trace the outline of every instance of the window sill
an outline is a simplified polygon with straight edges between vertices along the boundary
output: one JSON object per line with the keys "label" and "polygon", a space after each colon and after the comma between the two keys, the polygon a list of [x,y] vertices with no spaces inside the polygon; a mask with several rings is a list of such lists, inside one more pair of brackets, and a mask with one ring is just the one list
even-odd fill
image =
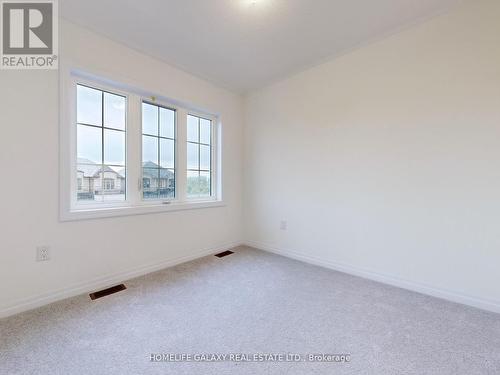
{"label": "window sill", "polygon": [[226,205],[224,201],[214,200],[208,200],[210,201],[177,202],[173,202],[169,204],[163,204],[163,203],[139,206],[133,206],[111,207],[101,208],[77,209],[61,212],[60,217],[60,221],[71,221],[86,220],[136,215],[152,214],[187,210],[211,208],[218,207],[222,207]]}

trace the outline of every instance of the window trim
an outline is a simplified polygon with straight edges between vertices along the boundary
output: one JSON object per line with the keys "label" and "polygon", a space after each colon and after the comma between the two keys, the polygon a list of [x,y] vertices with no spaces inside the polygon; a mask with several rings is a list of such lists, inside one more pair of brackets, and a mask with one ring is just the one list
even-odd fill
{"label": "window trim", "polygon": [[[221,116],[196,109],[191,105],[159,95],[154,94],[126,83],[126,80],[120,79],[123,83],[96,75],[66,63],[60,65],[60,147],[59,173],[60,177],[60,204],[59,217],[60,221],[82,220],[157,213],[225,206],[222,194],[222,175],[219,166],[222,161],[222,151],[218,141],[222,138]],[[121,202],[103,203],[76,204],[77,178],[76,165],[77,161],[76,146],[76,107],[76,83],[124,96],[127,104],[126,115],[126,201]],[[142,200],[142,101],[176,111],[175,134],[175,149],[176,199]],[[186,163],[186,148],[181,146],[187,139],[181,137],[182,127],[186,126],[187,114],[211,119],[213,125],[212,138],[212,196],[199,199],[186,199],[185,183],[187,167]]]}

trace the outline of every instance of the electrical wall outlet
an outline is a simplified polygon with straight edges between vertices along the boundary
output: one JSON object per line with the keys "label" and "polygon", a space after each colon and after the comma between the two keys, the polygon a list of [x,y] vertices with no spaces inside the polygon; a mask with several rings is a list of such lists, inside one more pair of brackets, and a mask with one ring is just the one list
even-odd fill
{"label": "electrical wall outlet", "polygon": [[46,261],[50,260],[50,248],[47,246],[38,246],[36,250],[36,261],[39,262]]}
{"label": "electrical wall outlet", "polygon": [[286,220],[282,220],[281,222],[280,220],[280,230],[287,230],[287,222]]}

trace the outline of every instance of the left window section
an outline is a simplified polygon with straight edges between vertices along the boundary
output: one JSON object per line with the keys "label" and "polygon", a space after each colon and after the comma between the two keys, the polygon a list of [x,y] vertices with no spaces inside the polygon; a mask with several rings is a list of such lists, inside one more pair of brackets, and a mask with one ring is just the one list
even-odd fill
{"label": "left window section", "polygon": [[76,120],[77,148],[76,175],[77,180],[76,199],[79,204],[107,202],[118,202],[126,200],[126,125],[127,97],[118,94],[83,85],[77,83],[77,116]]}

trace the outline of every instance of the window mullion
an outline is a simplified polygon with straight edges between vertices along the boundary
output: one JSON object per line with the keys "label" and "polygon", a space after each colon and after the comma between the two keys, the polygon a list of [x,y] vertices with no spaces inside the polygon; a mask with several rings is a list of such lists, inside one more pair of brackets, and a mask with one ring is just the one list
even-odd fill
{"label": "window mullion", "polygon": [[161,162],[161,154],[160,156],[161,149],[160,128],[160,107],[158,106],[156,107],[157,113],[157,137],[156,135],[157,141],[157,152],[158,156],[157,163],[158,167],[157,174],[157,187],[156,185],[157,191],[157,199],[161,199],[161,167],[162,169]]}
{"label": "window mullion", "polygon": [[178,109],[176,115],[176,145],[175,149],[176,153],[175,161],[176,173],[177,195],[178,201],[186,201],[187,195],[186,188],[187,190],[187,116],[188,114],[186,110],[182,109]]}
{"label": "window mullion", "polygon": [[129,95],[128,100],[126,140],[127,144],[126,163],[127,167],[126,171],[127,175],[127,199],[132,205],[136,205],[141,202],[142,178],[142,139],[141,116],[140,97],[133,95]]}
{"label": "window mullion", "polygon": [[104,94],[101,90],[101,145],[101,179],[100,177],[101,185],[101,200],[104,201],[105,197],[104,197],[106,193],[104,189],[104,169],[105,155],[105,151],[104,146],[105,142],[104,135],[105,137],[104,124]]}
{"label": "window mullion", "polygon": [[212,118],[211,121],[210,144],[210,192],[212,197],[218,198],[220,195],[220,185],[221,181],[219,178],[219,171],[220,169],[218,164],[221,160],[220,161],[219,146],[217,141],[219,138],[219,126],[217,118]]}

